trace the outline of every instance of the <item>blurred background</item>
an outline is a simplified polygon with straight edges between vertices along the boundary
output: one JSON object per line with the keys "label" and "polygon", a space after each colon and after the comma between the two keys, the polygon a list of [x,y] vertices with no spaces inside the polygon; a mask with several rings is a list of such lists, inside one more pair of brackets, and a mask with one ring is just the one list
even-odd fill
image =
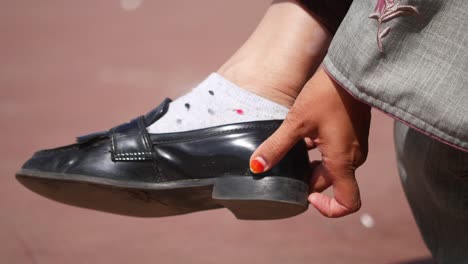
{"label": "blurred background", "polygon": [[227,210],[216,210],[174,217],[147,219],[127,217],[72,207],[48,200],[25,189],[14,179],[14,173],[35,150],[71,143],[76,136],[112,127],[148,111],[167,97],[175,98],[187,91],[221,65],[241,44],[254,28],[271,0],[244,0],[230,1],[208,0],[185,1],[115,0],[48,0],[38,1],[0,1],[0,122],[1,130],[0,187],[0,263],[110,263],[117,264],[140,263],[387,263],[433,263],[422,241],[399,183],[393,150],[392,119],[374,111],[368,162],[357,172],[364,206],[359,212],[341,219],[325,219],[312,208],[302,215],[285,220],[252,222],[236,220]]}

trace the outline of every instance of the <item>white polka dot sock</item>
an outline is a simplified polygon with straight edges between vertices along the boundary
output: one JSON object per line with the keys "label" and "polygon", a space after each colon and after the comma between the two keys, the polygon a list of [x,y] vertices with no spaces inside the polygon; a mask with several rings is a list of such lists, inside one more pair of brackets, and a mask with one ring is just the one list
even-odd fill
{"label": "white polka dot sock", "polygon": [[216,126],[235,123],[265,120],[280,120],[285,118],[288,112],[288,108],[257,95],[239,87],[226,79],[217,73],[212,73],[202,82],[196,86],[193,90],[171,102],[167,113],[160,119],[147,128],[150,133],[165,133],[186,131]]}

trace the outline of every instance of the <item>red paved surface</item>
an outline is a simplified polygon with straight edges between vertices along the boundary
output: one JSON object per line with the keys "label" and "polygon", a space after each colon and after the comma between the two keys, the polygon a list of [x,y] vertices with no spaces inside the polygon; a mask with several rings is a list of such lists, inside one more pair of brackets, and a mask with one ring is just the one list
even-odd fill
{"label": "red paved surface", "polygon": [[[141,7],[127,12],[119,1],[1,1],[0,16],[0,122],[1,126],[0,199],[0,263],[123,263],[412,263],[432,263],[424,261],[428,254],[416,229],[397,177],[391,137],[392,120],[376,112],[373,119],[369,160],[359,171],[363,203],[363,210],[351,216],[335,220],[325,219],[312,209],[300,216],[280,221],[260,222],[237,221],[226,209],[158,219],[141,219],[108,214],[64,205],[50,201],[26,190],[14,180],[13,174],[34,150],[70,143],[78,135],[111,127],[149,110],[166,96],[177,97],[221,64],[249,34],[270,1],[219,1],[213,0],[179,1],[143,1]],[[365,228],[360,222],[360,215],[369,213],[375,219],[375,228]]]}

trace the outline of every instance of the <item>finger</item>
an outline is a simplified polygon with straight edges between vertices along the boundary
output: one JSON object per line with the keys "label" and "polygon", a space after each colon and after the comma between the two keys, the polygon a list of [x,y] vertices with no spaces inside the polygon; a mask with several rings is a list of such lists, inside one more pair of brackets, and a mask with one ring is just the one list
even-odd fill
{"label": "finger", "polygon": [[321,193],[316,192],[309,195],[308,201],[323,215],[330,218],[336,218],[344,216],[350,214],[350,209],[344,206],[338,202],[335,198],[331,198]]}
{"label": "finger", "polygon": [[270,169],[282,159],[285,155],[298,141],[303,139],[304,124],[300,122],[300,117],[294,114],[292,109],[283,123],[269,138],[260,145],[252,155],[250,159],[250,168],[253,173],[261,173]]}
{"label": "finger", "polygon": [[321,166],[321,162],[316,160],[310,163],[311,168],[312,172],[312,176],[309,183],[310,187],[310,192],[322,192],[328,188],[332,185],[331,179],[327,178],[323,172],[319,172],[319,170],[323,170],[323,166]]}
{"label": "finger", "polygon": [[361,205],[359,190],[355,177],[353,168],[345,165],[332,165],[321,163],[314,172],[314,177],[319,178],[324,178],[329,180],[333,186],[334,198],[331,198],[323,194],[315,192],[310,195],[309,198],[310,203],[321,213],[325,216],[333,218],[340,217],[356,212],[360,209]]}
{"label": "finger", "polygon": [[306,137],[305,139],[304,137],[304,140],[306,144],[308,150],[312,150],[316,148],[317,147],[315,143],[310,137]]}

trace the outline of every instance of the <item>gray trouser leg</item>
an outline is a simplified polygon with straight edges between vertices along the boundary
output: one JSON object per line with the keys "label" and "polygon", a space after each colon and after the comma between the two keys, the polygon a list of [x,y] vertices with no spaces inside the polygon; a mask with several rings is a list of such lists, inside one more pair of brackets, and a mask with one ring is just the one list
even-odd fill
{"label": "gray trouser leg", "polygon": [[395,143],[399,172],[404,190],[416,221],[425,242],[439,264],[451,263],[449,264],[468,263],[468,154],[437,141],[396,121],[394,129]]}

